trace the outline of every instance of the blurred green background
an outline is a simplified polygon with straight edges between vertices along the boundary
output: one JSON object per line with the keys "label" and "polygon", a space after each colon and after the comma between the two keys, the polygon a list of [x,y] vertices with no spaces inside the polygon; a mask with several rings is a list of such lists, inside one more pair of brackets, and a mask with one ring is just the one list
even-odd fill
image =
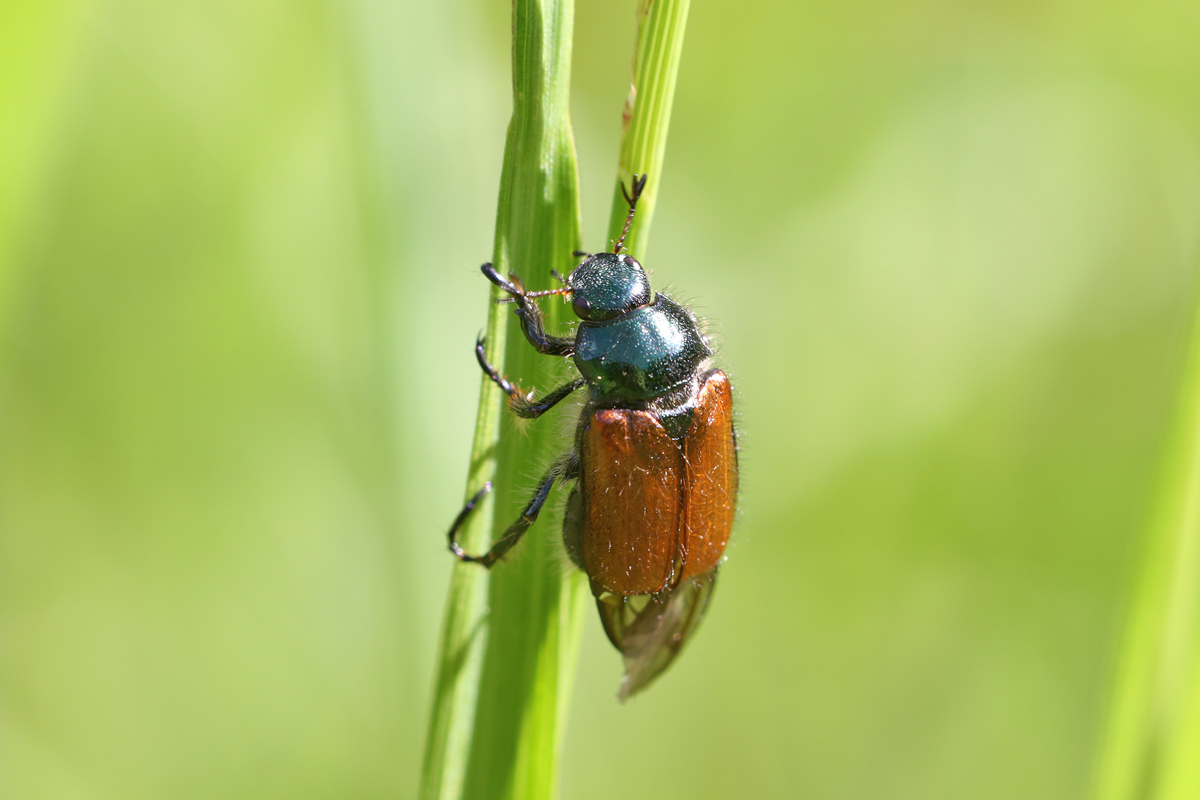
{"label": "blurred green background", "polygon": [[[1084,798],[1088,787],[1126,594],[1156,479],[1192,308],[1200,191],[1200,10],[1179,0],[1136,3],[747,0],[693,4],[647,267],[707,317],[740,395],[742,510],[710,616],[683,659],[647,694],[618,707],[619,659],[590,614],[565,746],[564,797]],[[217,3],[122,0],[7,0],[0,8],[0,788],[3,798],[405,797],[414,795],[449,563],[443,532],[460,505],[479,377],[470,348],[487,312],[479,263],[489,258],[508,100],[508,4],[495,0]],[[573,103],[589,246],[603,245],[633,38],[633,0],[578,2]]]}

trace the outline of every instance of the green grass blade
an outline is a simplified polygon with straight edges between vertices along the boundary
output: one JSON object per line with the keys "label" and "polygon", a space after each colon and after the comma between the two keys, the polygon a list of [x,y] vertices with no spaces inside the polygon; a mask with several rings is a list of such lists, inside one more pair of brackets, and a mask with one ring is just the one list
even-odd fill
{"label": "green grass blade", "polygon": [[1193,655],[1191,680],[1185,698],[1181,698],[1180,709],[1183,713],[1167,759],[1163,780],[1163,789],[1160,796],[1166,800],[1194,799],[1200,796],[1200,660]]}
{"label": "green grass blade", "polygon": [[[422,792],[424,798],[550,798],[557,794],[562,736],[584,611],[590,606],[585,576],[562,567],[554,539],[561,525],[561,513],[550,505],[511,558],[488,575],[472,565],[456,566],[447,609]],[[573,140],[567,112],[573,7],[570,2],[518,0],[514,7],[514,115],[508,133],[493,260],[501,272],[518,271],[530,289],[548,288],[551,267],[567,273],[574,264],[569,253],[579,247],[578,184]],[[646,171],[652,176],[640,203],[638,221],[626,243],[629,250],[641,256],[655,203],[688,7],[687,0],[640,3],[633,86],[627,106],[613,216],[613,238],[619,235],[627,210],[618,184]],[[487,546],[486,529],[496,537],[519,512],[525,498],[511,489],[529,486],[529,465],[545,461],[564,446],[553,423],[540,420],[515,437],[507,418],[500,415],[500,390],[484,379],[467,496],[493,474],[498,491],[494,509],[486,503],[461,537],[468,548],[479,552]],[[489,357],[526,386],[544,391],[561,381],[560,365],[533,352],[524,341],[506,306],[492,306],[488,320]],[[544,304],[550,326],[564,322],[563,304]]]}
{"label": "green grass blade", "polygon": [[[445,618],[422,785],[422,798],[548,798],[556,795],[563,728],[588,591],[582,574],[564,568],[553,540],[561,526],[561,515],[551,502],[519,547],[490,573],[475,565],[456,565]],[[573,266],[571,252],[579,247],[579,204],[576,159],[568,112],[573,5],[571,0],[515,0],[513,16],[513,115],[509,126],[501,184],[493,262],[501,272],[517,271],[530,289],[549,288],[551,268],[566,272]],[[467,493],[468,497],[491,476],[496,484],[495,501],[485,503],[461,537],[469,551],[481,552],[507,525],[519,515],[530,487],[531,465],[545,464],[555,449],[567,446],[554,419],[540,419],[518,435],[501,411],[501,392],[487,379],[483,380]],[[487,331],[489,359],[523,386],[544,392],[562,378],[558,361],[533,353],[516,326],[510,306],[490,305]],[[551,330],[563,323],[563,304],[544,303]]]}
{"label": "green grass blade", "polygon": [[1200,664],[1197,648],[1200,601],[1200,327],[1197,323],[1188,359],[1176,421],[1168,445],[1157,504],[1147,532],[1146,552],[1128,612],[1122,647],[1119,653],[1109,719],[1097,772],[1095,800],[1180,800],[1200,796]]}
{"label": "green grass blade", "polygon": [[82,14],[77,4],[70,2],[39,2],[20,0],[0,5],[0,120],[5,120],[0,126],[0,320],[5,319],[20,272],[27,267],[18,256],[21,246],[32,231],[31,217],[51,181],[47,176],[59,143],[55,132],[72,98],[67,86],[80,55],[77,42]]}
{"label": "green grass blade", "polygon": [[624,129],[609,229],[609,239],[615,242],[625,223],[628,208],[621,191],[621,183],[628,185],[634,174],[649,174],[650,178],[638,205],[637,218],[625,242],[626,249],[639,259],[644,258],[647,237],[655,209],[658,190],[662,178],[665,148],[690,0],[640,0],[637,11],[638,29],[633,68],[633,80],[624,111]]}

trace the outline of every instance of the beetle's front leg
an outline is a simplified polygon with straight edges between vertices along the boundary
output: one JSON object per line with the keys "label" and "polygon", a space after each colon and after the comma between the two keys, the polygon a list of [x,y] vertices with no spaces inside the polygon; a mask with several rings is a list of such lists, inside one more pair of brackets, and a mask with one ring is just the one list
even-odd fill
{"label": "beetle's front leg", "polygon": [[532,298],[528,297],[525,288],[517,276],[510,274],[509,279],[503,278],[491,263],[486,263],[481,266],[481,271],[489,280],[509,294],[516,306],[516,312],[521,322],[522,329],[528,341],[540,353],[548,355],[569,356],[574,353],[574,343],[573,339],[546,334],[544,322],[540,308]]}

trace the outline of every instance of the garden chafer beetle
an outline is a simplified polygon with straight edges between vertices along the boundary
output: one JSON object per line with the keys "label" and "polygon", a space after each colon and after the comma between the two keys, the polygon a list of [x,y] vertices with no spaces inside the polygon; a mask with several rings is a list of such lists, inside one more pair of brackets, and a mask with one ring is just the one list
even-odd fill
{"label": "garden chafer beetle", "polygon": [[[459,528],[490,486],[486,485],[465,506],[448,533],[450,550],[461,560],[493,567],[520,539],[536,519],[556,482],[574,482],[564,514],[563,542],[571,561],[588,575],[606,633],[625,660],[625,675],[619,695],[622,700],[650,684],[672,661],[700,623],[710,599],[734,519],[738,487],[737,441],[733,423],[731,385],[725,373],[711,366],[713,350],[692,312],[663,294],[653,292],[642,265],[622,249],[647,177],[634,176],[630,191],[621,186],[629,208],[625,226],[612,251],[588,255],[564,280],[561,288],[529,293],[514,273],[505,278],[490,264],[482,265],[484,275],[508,294],[502,301],[513,303],[525,336],[538,353],[571,358],[580,376],[538,399],[519,390],[487,361],[482,336],[476,343],[476,356],[484,372],[507,394],[512,412],[533,420],[579,389],[588,390],[571,449],[552,463],[520,516],[484,555],[470,555],[456,542]],[[579,322],[573,338],[547,334],[536,298],[549,295],[568,295]]]}

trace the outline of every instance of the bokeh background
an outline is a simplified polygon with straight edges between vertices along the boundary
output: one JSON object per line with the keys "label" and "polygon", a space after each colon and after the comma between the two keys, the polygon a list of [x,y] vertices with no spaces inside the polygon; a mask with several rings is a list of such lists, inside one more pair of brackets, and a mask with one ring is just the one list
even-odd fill
{"label": "bokeh background", "polygon": [[[1154,487],[1192,310],[1200,193],[1200,11],[1190,2],[855,0],[838,3],[743,0],[693,3],[648,267],[707,317],[739,392],[743,477],[742,510],[710,616],[683,659],[649,692],[623,707],[615,702],[620,662],[589,615],[565,748],[564,797],[1083,798],[1087,792],[1127,590]],[[0,8],[0,788],[3,798],[411,797],[415,790],[449,561],[442,536],[461,499],[479,376],[470,348],[487,310],[478,264],[490,255],[508,98],[508,4],[495,0],[216,3],[125,0],[7,0]],[[588,244],[603,242],[633,37],[633,0],[578,0],[573,93]]]}

